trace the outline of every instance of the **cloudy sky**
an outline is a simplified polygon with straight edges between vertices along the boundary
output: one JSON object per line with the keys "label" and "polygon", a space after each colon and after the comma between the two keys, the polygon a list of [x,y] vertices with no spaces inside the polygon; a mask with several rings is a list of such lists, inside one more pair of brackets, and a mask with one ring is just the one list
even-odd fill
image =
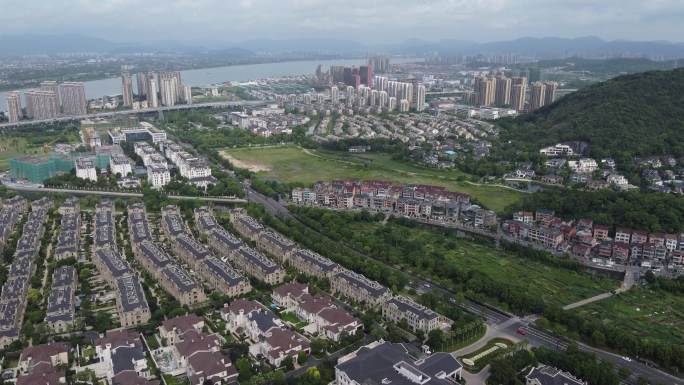
{"label": "cloudy sky", "polygon": [[396,42],[411,38],[435,40],[447,38],[475,41],[504,40],[527,36],[546,36],[575,37],[593,35],[608,39],[684,41],[684,0],[21,0],[0,0],[0,35],[17,34],[56,34],[75,33],[124,42],[174,40],[186,43],[234,42],[260,38],[334,37],[340,39],[366,40],[373,43]]}

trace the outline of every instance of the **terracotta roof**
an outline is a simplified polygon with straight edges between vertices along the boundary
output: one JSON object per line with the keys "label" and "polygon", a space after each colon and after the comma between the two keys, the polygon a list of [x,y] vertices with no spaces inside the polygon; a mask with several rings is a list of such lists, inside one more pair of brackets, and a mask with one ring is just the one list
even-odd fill
{"label": "terracotta roof", "polygon": [[112,378],[112,384],[115,385],[159,385],[160,381],[155,379],[151,380],[146,379],[141,377],[133,371],[127,371],[119,373]]}
{"label": "terracotta roof", "polygon": [[258,302],[249,300],[242,299],[238,299],[221,309],[221,313],[225,313],[229,312],[234,313],[238,313],[242,310],[245,314],[255,310],[263,308]]}
{"label": "terracotta roof", "polygon": [[220,348],[220,341],[216,334],[209,335],[193,332],[195,331],[189,331],[184,337],[183,341],[176,344],[175,347],[182,357],[189,357],[198,352],[209,351]]}
{"label": "terracotta roof", "polygon": [[178,334],[182,334],[190,330],[195,330],[195,325],[199,324],[204,322],[203,318],[193,314],[186,315],[180,316],[164,321],[162,325],[167,331],[171,331],[175,328]]}
{"label": "terracotta roof", "polygon": [[44,362],[51,363],[51,357],[64,352],[68,352],[69,348],[68,344],[64,343],[51,343],[45,344],[37,345],[25,348],[22,352],[20,357],[20,361],[24,361],[30,359],[34,365],[40,362]]}
{"label": "terracotta roof", "polygon": [[300,296],[305,293],[308,293],[308,285],[295,282],[290,282],[292,283],[287,283],[280,286],[274,289],[274,294],[284,297],[289,295],[295,298]]}
{"label": "terracotta roof", "polygon": [[65,376],[64,372],[56,370],[51,364],[45,363],[41,363],[35,367],[29,375],[21,376],[17,377],[16,385],[61,385],[60,378],[64,378]]}
{"label": "terracotta roof", "polygon": [[134,344],[141,344],[139,336],[139,333],[132,330],[126,329],[122,329],[120,330],[108,330],[104,337],[98,338],[95,342],[96,346],[103,346],[110,344],[112,348]]}

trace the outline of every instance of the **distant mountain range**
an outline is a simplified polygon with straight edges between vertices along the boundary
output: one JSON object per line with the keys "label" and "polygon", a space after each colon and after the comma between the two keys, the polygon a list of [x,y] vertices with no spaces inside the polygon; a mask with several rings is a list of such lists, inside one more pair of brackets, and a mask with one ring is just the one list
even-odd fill
{"label": "distant mountain range", "polygon": [[669,59],[684,58],[684,44],[664,41],[632,41],[620,40],[608,41],[595,37],[566,38],[548,37],[537,38],[527,37],[511,40],[480,43],[463,40],[448,39],[437,41],[430,41],[413,39],[391,44],[365,44],[354,40],[321,38],[258,39],[229,43],[222,42],[204,46],[196,46],[169,41],[150,43],[117,43],[103,39],[77,35],[14,35],[12,36],[0,36],[0,56],[11,56],[36,54],[85,53],[92,52],[107,53],[164,52],[203,53],[229,52],[233,50],[240,54],[277,55],[295,53],[331,54],[356,56],[380,52],[391,54],[424,56],[438,54],[443,55],[512,54],[541,59],[547,59],[577,56],[591,57],[636,56]]}

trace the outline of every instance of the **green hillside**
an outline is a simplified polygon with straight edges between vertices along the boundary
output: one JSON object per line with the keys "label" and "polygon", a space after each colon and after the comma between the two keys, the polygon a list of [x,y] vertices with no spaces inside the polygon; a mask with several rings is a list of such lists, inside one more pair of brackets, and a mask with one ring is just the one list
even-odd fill
{"label": "green hillside", "polygon": [[684,67],[669,71],[656,71],[622,76],[584,88],[534,112],[511,119],[502,119],[499,124],[502,128],[499,155],[509,159],[519,157],[521,153],[537,153],[541,147],[565,141],[584,141],[590,144],[590,155],[597,157],[612,156],[620,163],[625,163],[634,156],[660,155],[669,154],[680,156],[684,155]]}

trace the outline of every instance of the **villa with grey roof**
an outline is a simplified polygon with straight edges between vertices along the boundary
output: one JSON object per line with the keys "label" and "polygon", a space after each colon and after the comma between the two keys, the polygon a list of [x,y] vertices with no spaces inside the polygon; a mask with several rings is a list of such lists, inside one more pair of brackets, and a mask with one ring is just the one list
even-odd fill
{"label": "villa with grey roof", "polygon": [[77,280],[76,269],[72,266],[62,266],[55,269],[52,275],[52,283],[49,295],[47,300],[46,321],[47,326],[55,333],[65,333],[74,325],[75,319],[75,293],[77,286]]}
{"label": "villa with grey roof", "polygon": [[410,385],[452,385],[461,378],[462,366],[451,354],[442,352],[420,357],[418,352],[412,351],[409,345],[388,342],[381,340],[371,343],[351,353],[340,358],[335,368],[335,381],[337,385],[395,384]]}
{"label": "villa with grey roof", "polygon": [[132,327],[147,323],[151,315],[150,310],[141,285],[137,276],[131,275],[127,275],[117,279],[117,310],[120,322],[122,327]]}
{"label": "villa with grey roof", "polygon": [[375,307],[385,302],[391,294],[389,290],[376,281],[371,280],[361,274],[345,269],[343,269],[332,277],[331,282],[331,289],[333,293],[353,300],[369,307]]}
{"label": "villa with grey roof", "polygon": [[251,285],[248,279],[227,263],[215,257],[211,256],[199,263],[197,269],[199,273],[205,281],[212,289],[217,290],[223,294],[232,297],[239,296],[245,294],[251,290]]}

